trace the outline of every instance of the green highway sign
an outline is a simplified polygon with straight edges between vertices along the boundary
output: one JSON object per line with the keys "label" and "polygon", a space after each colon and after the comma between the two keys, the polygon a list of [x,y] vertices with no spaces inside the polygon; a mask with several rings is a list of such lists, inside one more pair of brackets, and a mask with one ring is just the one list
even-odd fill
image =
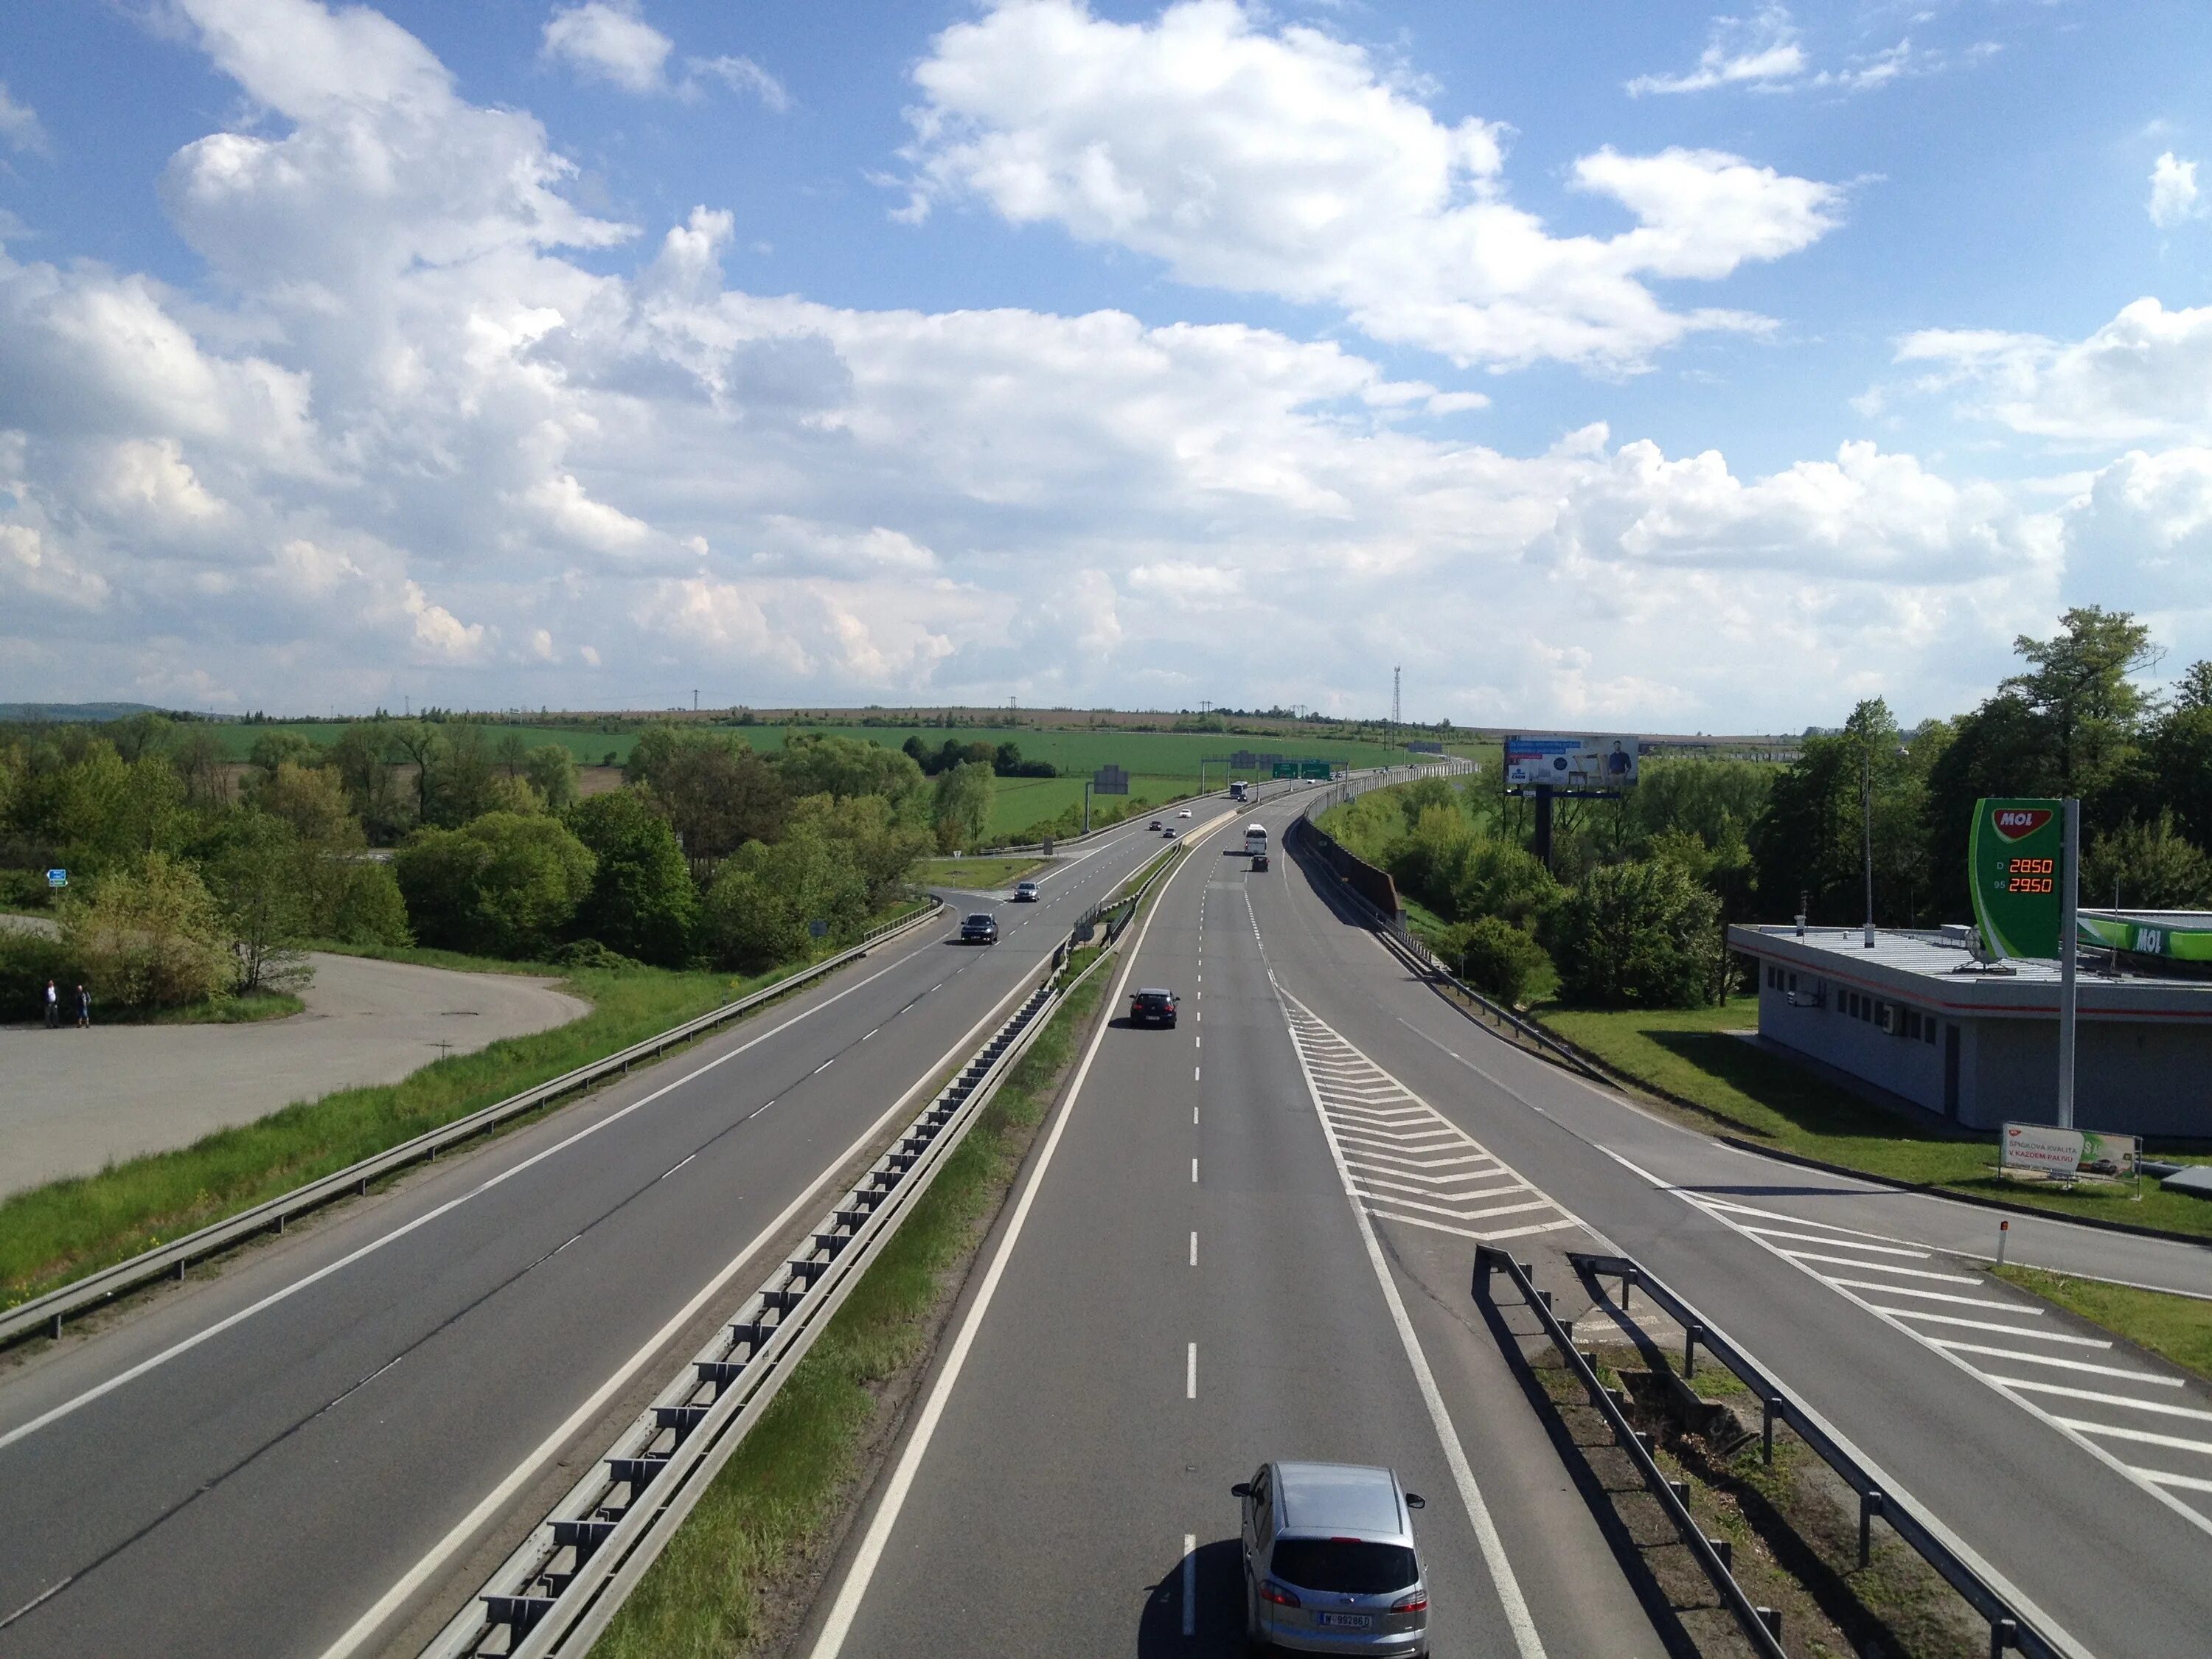
{"label": "green highway sign", "polygon": [[1970,840],[1970,866],[1973,908],[1986,954],[1993,958],[2058,958],[2065,872],[2063,803],[2057,799],[1984,799],[1977,803]]}
{"label": "green highway sign", "polygon": [[1297,779],[1299,775],[1298,763],[1277,761],[1271,763],[1271,776],[1279,779]]}
{"label": "green highway sign", "polygon": [[1328,781],[1333,776],[1332,763],[1326,760],[1308,760],[1299,763],[1299,775],[1302,778],[1310,780]]}

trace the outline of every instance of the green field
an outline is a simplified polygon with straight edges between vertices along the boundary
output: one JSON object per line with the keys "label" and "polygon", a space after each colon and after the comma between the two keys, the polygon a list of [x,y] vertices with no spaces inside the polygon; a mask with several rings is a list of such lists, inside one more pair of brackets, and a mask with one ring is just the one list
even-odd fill
{"label": "green field", "polygon": [[[1015,742],[1025,758],[1048,760],[1064,771],[1086,775],[1109,763],[1122,766],[1136,779],[1174,778],[1194,787],[1200,759],[1221,757],[1242,750],[1364,766],[1404,758],[1403,752],[1376,742],[1297,736],[1258,738],[1224,734],[1021,726],[1017,727],[720,726],[714,729],[732,732],[763,753],[781,748],[790,731],[823,731],[897,748],[913,735],[934,750],[950,737],[963,742]],[[552,726],[497,724],[489,728],[495,738],[513,731],[530,744],[559,743],[584,764],[620,763],[627,758],[641,725],[605,732]],[[331,743],[346,729],[342,722],[289,723],[212,725],[226,759],[243,762],[263,733],[295,732],[319,745]],[[1058,811],[1066,796],[1019,819],[1024,823]],[[1066,781],[1049,780],[1006,780],[1000,790],[1013,783]],[[1221,775],[1218,769],[1209,769],[1210,781]]]}

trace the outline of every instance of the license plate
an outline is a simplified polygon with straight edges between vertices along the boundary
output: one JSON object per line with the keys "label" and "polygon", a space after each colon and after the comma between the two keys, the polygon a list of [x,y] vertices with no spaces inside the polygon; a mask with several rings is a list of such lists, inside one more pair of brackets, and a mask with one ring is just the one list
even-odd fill
{"label": "license plate", "polygon": [[1358,1630],[1370,1628],[1372,1624],[1372,1615],[1363,1613],[1337,1613],[1317,1611],[1315,1615],[1316,1625],[1320,1628]]}

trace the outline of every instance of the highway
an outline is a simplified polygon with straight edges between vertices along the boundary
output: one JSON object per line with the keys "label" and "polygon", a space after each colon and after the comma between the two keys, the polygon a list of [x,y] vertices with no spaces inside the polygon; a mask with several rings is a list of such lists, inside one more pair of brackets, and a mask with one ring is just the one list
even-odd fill
{"label": "highway", "polygon": [[950,945],[960,908],[665,1063],[306,1224],[26,1357],[0,1376],[0,1486],[18,1499],[0,1565],[0,1655],[251,1656],[416,1651],[596,1452],[810,1222],[838,1171],[864,1164],[892,1127],[895,1105],[968,1050],[1083,909],[1159,850],[1140,823],[1085,844],[1052,873],[1038,905],[996,904],[1005,936],[988,950]]}
{"label": "highway", "polygon": [[[1270,1455],[1389,1462],[1432,1501],[1418,1527],[1429,1557],[1437,1651],[1631,1655],[1659,1648],[1468,1291],[1475,1241],[1506,1242],[1569,1301],[1565,1249],[1620,1249],[1641,1258],[1813,1404],[2081,1651],[2118,1659],[2201,1659],[2212,1621],[2212,1532],[2197,1504],[2212,1486],[2212,1400],[2203,1387],[1974,1274],[1970,1253],[1994,1243],[1991,1212],[1817,1174],[1729,1149],[1500,1042],[1447,1006],[1342,909],[1324,874],[1279,856],[1270,876],[1217,854],[1187,869],[1166,894],[1121,977],[1183,992],[1183,1030],[1107,1030],[992,1241],[896,1458],[847,1545],[798,1650],[824,1659],[896,1650],[898,1632],[926,1627],[941,1651],[1235,1651],[1243,1613],[1229,1486]],[[2206,1251],[2038,1223],[2021,1235],[2045,1260],[2187,1287],[2204,1271]]]}
{"label": "highway", "polygon": [[1247,895],[1297,877],[1247,874],[1237,818],[1195,846],[1116,972],[1118,1010],[1133,986],[1167,985],[1183,999],[1176,1030],[1105,1027],[984,1255],[905,1443],[796,1651],[860,1656],[908,1651],[919,1630],[933,1654],[1242,1652],[1243,1595],[1231,1486],[1270,1456],[1388,1463],[1430,1502],[1420,1521],[1437,1653],[1657,1656],[1663,1649],[1492,1342],[1437,1307],[1371,1248],[1363,1217],[1347,1203],[1269,975]]}

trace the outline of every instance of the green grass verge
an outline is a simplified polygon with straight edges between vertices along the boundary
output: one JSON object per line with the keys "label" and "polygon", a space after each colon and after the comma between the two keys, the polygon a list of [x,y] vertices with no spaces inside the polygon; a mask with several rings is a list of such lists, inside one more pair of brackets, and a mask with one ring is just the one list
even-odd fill
{"label": "green grass verge", "polygon": [[93,1174],[44,1185],[0,1199],[0,1307],[12,1306],[89,1273],[241,1211],[646,1038],[796,970],[787,967],[754,979],[647,969],[575,971],[416,949],[373,949],[353,953],[447,968],[549,975],[592,1006],[586,1015],[562,1026],[434,1061],[395,1084],[345,1090],[290,1105],[252,1122],[216,1132],[185,1148],[137,1158]]}
{"label": "green grass verge", "polygon": [[883,1384],[922,1356],[956,1282],[954,1270],[978,1243],[1012,1181],[1106,988],[1107,969],[1064,1001],[817,1341],[592,1651],[597,1659],[716,1659],[739,1651],[756,1632],[764,1597],[825,1531],[847,1502],[862,1446],[878,1421]]}
{"label": "green grass verge", "polygon": [[2208,1381],[2212,1381],[2212,1302],[2082,1279],[2031,1267],[2009,1265],[1989,1269],[1996,1275],[2172,1362]]}
{"label": "green grass verge", "polygon": [[2138,1203],[2132,1186],[2084,1182],[2073,1190],[2008,1181],[1993,1172],[1997,1150],[1995,1133],[1971,1139],[1948,1138],[1907,1121],[1785,1059],[1728,1033],[1757,1025],[1757,999],[1744,995],[1723,1006],[1686,1010],[1588,1011],[1547,1007],[1539,1012],[1540,1022],[1627,1077],[1692,1102],[1745,1139],[1879,1176],[2019,1203],[2066,1217],[2104,1219],[2212,1237],[2212,1204],[2163,1191],[2147,1180]]}
{"label": "green grass verge", "polygon": [[[300,996],[288,992],[266,991],[217,998],[179,1007],[155,1011],[137,1018],[110,1019],[104,1023],[137,1023],[158,1024],[251,1024],[286,1018],[304,1012],[305,1005]],[[94,1021],[100,1020],[100,1011],[94,1007]]]}
{"label": "green grass verge", "polygon": [[923,860],[917,865],[909,878],[921,884],[976,890],[988,890],[1009,886],[1029,875],[1049,867],[1051,861],[1034,857],[1021,856],[1006,858],[979,857],[954,859],[942,858]]}

